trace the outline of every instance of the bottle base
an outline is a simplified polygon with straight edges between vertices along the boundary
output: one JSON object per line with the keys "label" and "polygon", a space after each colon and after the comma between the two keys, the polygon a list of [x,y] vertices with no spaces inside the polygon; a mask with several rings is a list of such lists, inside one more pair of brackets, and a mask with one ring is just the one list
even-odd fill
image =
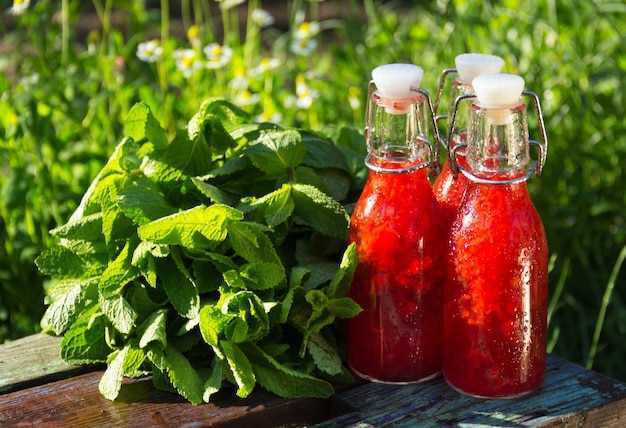
{"label": "bottle base", "polygon": [[504,400],[516,399],[530,395],[538,391],[542,387],[540,386],[532,389],[510,394],[492,394],[494,395],[487,394],[483,394],[470,392],[456,386],[447,379],[446,379],[444,375],[444,379],[450,388],[457,392],[470,397],[483,399]]}
{"label": "bottle base", "polygon": [[368,381],[375,383],[387,384],[396,385],[402,385],[417,384],[427,382],[434,379],[443,373],[441,370],[432,374],[426,376],[418,379],[402,380],[384,379],[371,376],[354,369],[351,365],[350,370],[357,376]]}

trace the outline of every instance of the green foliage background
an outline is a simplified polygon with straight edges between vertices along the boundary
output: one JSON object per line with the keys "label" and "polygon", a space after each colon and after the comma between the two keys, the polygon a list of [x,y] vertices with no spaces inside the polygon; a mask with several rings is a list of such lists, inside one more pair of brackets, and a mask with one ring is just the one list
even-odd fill
{"label": "green foliage background", "polygon": [[[48,230],[65,223],[89,185],[123,135],[123,119],[137,100],[150,105],[162,125],[173,131],[186,123],[207,96],[236,97],[230,83],[241,69],[246,70],[266,56],[281,58],[283,66],[251,84],[251,89],[262,96],[258,104],[243,107],[254,114],[265,112],[281,113],[283,125],[310,128],[326,134],[355,154],[350,160],[356,178],[355,197],[365,174],[359,155],[364,149],[361,134],[370,69],[387,62],[414,62],[427,71],[422,86],[435,95],[441,70],[454,64],[455,55],[466,52],[494,53],[506,59],[505,71],[523,75],[528,89],[537,93],[541,99],[550,145],[543,177],[529,181],[533,198],[546,227],[552,255],[549,352],[626,381],[626,369],[621,361],[626,350],[626,274],[621,266],[626,253],[626,179],[621,165],[626,156],[625,90],[626,72],[626,3],[608,0],[538,1],[505,0],[500,2],[472,0],[415,2],[249,1],[230,10],[220,10],[214,2],[188,1],[174,2],[114,1],[73,2],[40,0],[21,16],[8,16],[9,1],[0,2],[0,31],[5,46],[0,57],[0,310],[0,342],[38,331],[44,307],[44,283],[33,262],[35,257],[52,242]],[[177,46],[188,43],[183,32],[193,24],[200,26],[203,43],[218,41],[234,48],[232,65],[222,70],[205,70],[188,80],[177,74],[171,54]],[[288,51],[298,23],[303,20],[321,22],[317,51],[307,57]],[[309,109],[286,108],[282,101],[294,88],[300,74],[318,95]],[[254,8],[283,9],[287,3],[285,23],[262,29],[250,25],[244,12]],[[138,43],[160,36],[165,58],[159,65],[140,62],[135,54]],[[81,21],[86,11],[96,11],[95,33],[81,32]],[[118,29],[112,18],[119,12],[128,19]],[[539,140],[536,123],[531,121],[531,137]],[[360,101],[360,105],[349,104],[350,96]]]}

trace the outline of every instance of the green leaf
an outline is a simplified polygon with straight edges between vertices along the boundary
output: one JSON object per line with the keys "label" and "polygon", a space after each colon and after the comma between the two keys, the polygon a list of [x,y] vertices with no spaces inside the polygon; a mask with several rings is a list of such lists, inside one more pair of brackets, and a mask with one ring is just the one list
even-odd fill
{"label": "green leaf", "polygon": [[216,152],[223,152],[231,148],[236,146],[236,142],[228,132],[217,115],[209,114],[200,115],[198,114],[189,122],[188,131],[189,139],[193,141],[201,139]]}
{"label": "green leaf", "polygon": [[211,169],[213,161],[213,151],[209,144],[202,136],[191,140],[186,132],[180,130],[166,148],[155,152],[151,154],[149,160],[142,165],[142,170],[146,176],[155,181],[164,183],[169,182],[181,181],[188,177],[202,176],[209,173]]}
{"label": "green leaf", "polygon": [[202,205],[153,221],[138,228],[138,234],[141,239],[158,244],[180,245],[192,249],[215,249],[227,236],[227,225],[233,220],[240,220],[244,215],[236,210],[224,205],[215,204],[207,207]]}
{"label": "green leaf", "polygon": [[166,258],[157,262],[157,273],[161,281],[162,286],[172,305],[181,316],[190,319],[197,317],[200,305],[200,300],[198,291],[194,285],[179,268],[175,261],[171,258]]}
{"label": "green leaf", "polygon": [[346,238],[349,221],[349,216],[341,204],[336,201],[313,186],[294,183],[292,186],[292,196],[295,203],[295,212],[300,217],[314,230],[322,234],[332,237],[345,240]]}
{"label": "green leaf", "polygon": [[137,244],[136,238],[127,242],[115,259],[107,267],[100,278],[99,291],[104,297],[108,297],[120,294],[125,286],[131,281],[137,278],[140,274],[139,270],[132,264],[132,260],[133,252]]}
{"label": "green leaf", "polygon": [[283,267],[272,263],[262,262],[260,263],[250,263],[242,265],[238,271],[233,270],[223,273],[224,279],[229,286],[240,289],[259,290],[264,290],[274,288],[285,282],[286,278],[285,272]]}
{"label": "green leaf", "polygon": [[118,183],[127,179],[127,172],[135,168],[136,156],[133,152],[136,145],[132,138],[124,138],[116,147],[113,153],[106,164],[98,174],[84,195],[79,205],[70,218],[69,223],[77,221],[81,218],[97,212],[100,208],[100,203],[109,198],[109,187],[118,188]]}
{"label": "green leaf", "polygon": [[163,350],[167,345],[167,336],[166,329],[167,313],[167,309],[159,309],[155,311],[144,321],[139,329],[139,334],[140,338],[139,343],[139,347],[144,348],[150,345],[154,347],[158,345]]}
{"label": "green leaf", "polygon": [[225,314],[218,308],[211,304],[206,304],[202,306],[199,314],[200,316],[200,321],[199,325],[202,336],[206,343],[210,345],[214,348],[217,348],[220,336],[222,334],[226,327],[234,317],[235,315]]}
{"label": "green leaf", "polygon": [[167,374],[171,384],[175,387],[179,394],[193,404],[199,404],[203,402],[203,396],[204,388],[202,380],[188,359],[180,352],[171,346],[168,346],[162,350],[158,348],[151,347],[147,354],[151,362],[163,372]]}
{"label": "green leaf", "polygon": [[235,251],[249,263],[264,262],[274,263],[278,265],[282,263],[276,252],[273,244],[257,224],[249,222],[240,221],[228,223],[228,236]]}
{"label": "green leaf", "polygon": [[109,360],[108,366],[100,380],[99,385],[99,391],[104,397],[110,400],[115,400],[119,393],[124,376],[138,370],[146,355],[141,350],[137,348],[134,342],[131,342],[118,351],[114,351],[111,355],[112,359]]}
{"label": "green leaf", "polygon": [[204,389],[203,398],[204,402],[209,403],[211,396],[219,391],[221,387],[223,378],[223,364],[221,359],[216,357],[213,360],[211,367],[211,371],[207,379],[204,384]]}
{"label": "green leaf", "polygon": [[134,223],[140,226],[163,217],[174,214],[176,210],[170,206],[156,183],[144,176],[140,176],[133,181],[129,186],[119,192],[117,196],[116,201],[122,213],[134,221]]}
{"label": "green leaf", "polygon": [[125,120],[125,135],[138,142],[145,140],[151,142],[156,149],[162,149],[168,145],[168,139],[166,133],[152,114],[149,107],[144,103],[141,102],[134,105],[130,110]]}
{"label": "green leaf", "polygon": [[291,185],[283,184],[280,189],[264,196],[253,203],[253,207],[260,207],[263,211],[264,218],[268,226],[275,227],[289,219],[293,213],[295,205],[291,196]]}
{"label": "green leaf", "polygon": [[223,339],[220,344],[231,371],[238,387],[236,395],[243,398],[247,397],[253,390],[256,383],[254,372],[250,363],[245,353],[241,350],[237,344]]}
{"label": "green leaf", "polygon": [[359,314],[363,310],[355,301],[350,298],[346,297],[340,298],[333,298],[329,300],[328,305],[328,309],[332,315],[338,318],[351,318]]}
{"label": "green leaf", "polygon": [[349,167],[344,155],[338,147],[331,141],[325,138],[310,132],[301,131],[302,139],[306,147],[307,151],[302,163],[313,168],[318,169],[334,168],[349,172]]}
{"label": "green leaf", "polygon": [[244,348],[252,363],[252,367],[257,380],[259,384],[269,391],[281,397],[292,399],[304,397],[309,397],[328,398],[334,394],[334,390],[331,384],[305,373],[290,368],[280,363],[262,350],[257,345],[251,343],[247,343]]}
{"label": "green leaf", "polygon": [[49,327],[57,335],[63,333],[75,319],[75,316],[82,307],[84,300],[89,288],[96,290],[98,282],[98,278],[90,278],[86,279],[75,279],[65,280],[55,284],[49,292],[49,296],[55,298],[48,307],[43,317],[42,323]]}
{"label": "green leaf", "polygon": [[258,340],[266,336],[270,330],[269,319],[266,308],[261,299],[254,293],[250,291],[240,291],[225,298],[221,308],[222,313],[231,314],[237,317],[226,327],[226,337],[230,340],[237,343]]}
{"label": "green leaf", "polygon": [[348,294],[353,278],[355,270],[358,264],[358,258],[355,243],[352,243],[345,249],[339,269],[333,278],[328,288],[327,293],[327,297],[344,297]]}
{"label": "green leaf", "polygon": [[336,347],[325,339],[323,335],[319,333],[311,335],[308,342],[308,351],[313,358],[318,369],[332,376],[342,373],[343,367],[341,358],[337,352]]}
{"label": "green leaf", "polygon": [[226,205],[233,206],[237,204],[237,198],[231,194],[223,190],[218,187],[204,181],[196,177],[192,177],[192,181],[196,187],[202,194],[208,198],[214,203],[218,203]]}
{"label": "green leaf", "polygon": [[122,295],[116,295],[106,296],[101,295],[100,302],[102,311],[107,317],[115,328],[117,330],[122,333],[126,334],[130,333],[135,324],[137,318],[137,314],[127,300]]}
{"label": "green leaf", "polygon": [[76,240],[95,241],[102,238],[102,213],[95,213],[90,215],[82,217],[51,230],[50,232],[53,236],[70,240]]}
{"label": "green leaf", "polygon": [[40,272],[45,275],[60,279],[67,278],[80,278],[84,277],[89,269],[84,260],[72,251],[62,246],[55,246],[46,250],[37,257],[35,262]]}
{"label": "green leaf", "polygon": [[250,158],[255,166],[270,176],[275,175],[279,176],[286,174],[289,168],[293,168],[301,163],[306,153],[306,147],[299,132],[294,130],[269,130],[261,133],[255,144],[251,145],[247,148],[246,153]]}
{"label": "green leaf", "polygon": [[84,312],[70,328],[65,334],[61,344],[61,358],[69,364],[85,364],[102,363],[106,361],[110,350],[106,343],[104,330],[106,325],[105,317],[101,314],[99,305],[94,305]]}

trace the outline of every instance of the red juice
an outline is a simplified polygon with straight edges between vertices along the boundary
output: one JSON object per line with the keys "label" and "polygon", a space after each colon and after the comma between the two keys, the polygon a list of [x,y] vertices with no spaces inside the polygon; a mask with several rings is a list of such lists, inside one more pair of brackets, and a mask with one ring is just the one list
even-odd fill
{"label": "red juice", "polygon": [[[442,169],[440,173],[433,184],[433,191],[443,210],[444,217],[451,223],[455,216],[459,206],[467,188],[468,179],[463,175],[461,171],[457,171],[456,178],[454,176],[449,161],[445,160]],[[461,166],[467,168],[465,157],[462,153],[458,153],[456,157],[457,163]],[[458,140],[451,142],[451,147],[465,142],[465,132],[461,135],[457,136]]]}
{"label": "red juice", "polygon": [[548,244],[541,220],[530,198],[525,182],[508,185],[483,185],[470,182],[465,199],[452,226],[446,258],[444,318],[444,374],[447,382],[454,388],[470,395],[495,398],[515,397],[529,393],[539,388],[545,380],[546,349]]}
{"label": "red juice", "polygon": [[[442,257],[445,246],[445,228],[438,203],[435,198],[428,180],[426,168],[397,172],[370,172],[361,197],[356,205],[352,215],[348,241],[356,243],[359,261],[349,295],[364,309],[361,313],[348,321],[349,366],[360,376],[377,382],[404,383],[426,381],[441,372],[443,323]],[[377,159],[378,165],[384,168],[408,168],[412,163]]]}

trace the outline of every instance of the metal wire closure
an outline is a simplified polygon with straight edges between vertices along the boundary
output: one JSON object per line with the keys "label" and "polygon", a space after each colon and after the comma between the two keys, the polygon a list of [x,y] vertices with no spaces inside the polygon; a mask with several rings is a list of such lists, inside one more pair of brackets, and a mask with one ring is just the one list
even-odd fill
{"label": "metal wire closure", "polygon": [[[462,143],[457,145],[453,148],[448,150],[448,157],[454,179],[456,179],[459,170],[469,179],[480,184],[497,185],[509,185],[525,181],[533,175],[539,177],[545,164],[547,156],[548,140],[543,117],[538,96],[533,91],[522,91],[522,97],[529,97],[533,100],[538,121],[539,128],[541,136],[541,142],[533,140],[528,141],[529,145],[537,148],[538,154],[538,158],[528,169],[526,174],[522,176],[510,179],[503,180],[491,179],[484,179],[476,176],[456,162],[457,151],[467,148],[468,143]],[[464,94],[459,96],[455,100],[454,107],[452,113],[450,132],[454,129],[459,102],[469,99],[474,99],[477,97],[472,94]],[[448,135],[448,142],[452,136]]]}
{"label": "metal wire closure", "polygon": [[[425,167],[430,166],[429,174],[436,175],[440,173],[441,167],[439,146],[442,142],[437,128],[437,124],[435,120],[433,105],[429,93],[425,90],[421,88],[410,88],[411,91],[418,93],[424,96],[427,101],[430,112],[431,124],[433,128],[433,133],[435,140],[435,144],[431,143],[428,138],[420,136],[417,137],[421,144],[429,146],[429,159],[414,165],[397,169],[382,167],[371,162],[372,155],[368,153],[365,159],[365,164],[371,169],[376,172],[395,173],[400,173],[419,169]],[[370,101],[372,93],[375,89],[374,80],[370,80],[368,88],[368,100],[366,110],[366,118],[370,118]],[[368,136],[369,128],[366,119],[365,131],[365,135]]]}
{"label": "metal wire closure", "polygon": [[[442,71],[440,79],[435,101],[434,106],[434,112],[438,112],[439,105],[441,98],[445,85],[446,80],[448,75],[452,73],[457,73],[457,68],[447,68]],[[437,125],[436,131],[438,131],[438,126],[440,121],[448,119],[448,113],[437,115],[435,117],[435,122]],[[447,151],[449,151],[449,144],[448,146],[449,139],[444,137],[440,135],[440,141]]]}

